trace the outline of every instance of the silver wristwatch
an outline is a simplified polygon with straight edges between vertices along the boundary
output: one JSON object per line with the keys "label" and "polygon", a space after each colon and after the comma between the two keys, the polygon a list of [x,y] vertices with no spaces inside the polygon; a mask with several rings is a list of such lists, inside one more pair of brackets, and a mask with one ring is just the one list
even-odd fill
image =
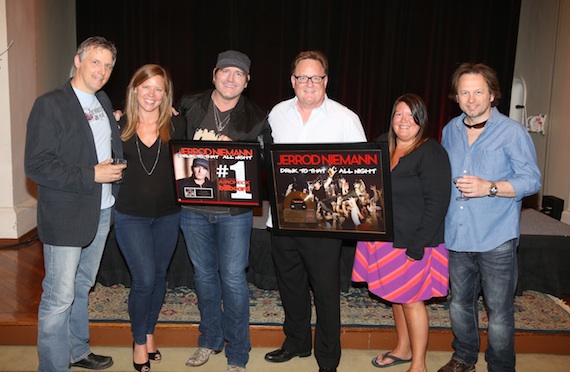
{"label": "silver wristwatch", "polygon": [[493,183],[492,181],[491,186],[489,189],[489,197],[495,197],[497,195],[498,191],[498,189],[494,181]]}

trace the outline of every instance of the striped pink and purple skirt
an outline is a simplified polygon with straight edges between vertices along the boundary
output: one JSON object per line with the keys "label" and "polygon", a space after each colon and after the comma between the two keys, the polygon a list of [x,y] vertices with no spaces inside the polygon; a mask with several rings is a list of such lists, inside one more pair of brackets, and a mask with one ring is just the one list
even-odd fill
{"label": "striped pink and purple skirt", "polygon": [[427,300],[433,297],[442,297],[447,296],[449,286],[448,263],[448,253],[444,244],[431,248],[426,248],[423,259],[418,261],[407,260],[406,249],[393,248],[392,242],[361,242],[357,244],[352,276],[352,282],[368,282],[368,288],[370,292],[388,301],[395,303],[410,303]]}

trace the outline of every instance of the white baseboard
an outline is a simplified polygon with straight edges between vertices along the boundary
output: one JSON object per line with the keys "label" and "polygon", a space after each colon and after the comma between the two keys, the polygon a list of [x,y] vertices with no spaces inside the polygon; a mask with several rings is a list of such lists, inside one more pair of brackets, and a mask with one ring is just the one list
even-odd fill
{"label": "white baseboard", "polygon": [[37,226],[37,200],[33,198],[30,198],[18,205],[4,208],[0,208],[0,239],[17,239]]}

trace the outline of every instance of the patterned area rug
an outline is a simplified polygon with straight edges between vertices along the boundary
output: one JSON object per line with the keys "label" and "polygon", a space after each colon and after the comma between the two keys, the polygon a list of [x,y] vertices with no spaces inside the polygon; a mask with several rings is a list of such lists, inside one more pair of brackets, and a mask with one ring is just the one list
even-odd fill
{"label": "patterned area rug", "polygon": [[[517,296],[515,300],[515,327],[517,331],[563,333],[570,333],[570,312],[563,301],[552,296],[534,291],[525,291],[522,296]],[[356,288],[351,287],[348,292],[341,293],[341,314],[343,327],[394,327],[394,322],[390,306],[378,299],[371,298],[366,288]],[[90,295],[89,312],[91,321],[113,321],[122,322],[129,321],[127,302],[129,290],[122,285],[107,287],[97,284]],[[173,323],[199,323],[199,315],[196,294],[192,288],[178,287],[173,289],[169,289],[158,322]],[[274,290],[261,290],[250,284],[250,324],[255,325],[282,325],[283,313],[278,291]],[[443,299],[431,301],[427,306],[431,329],[450,329],[448,302]],[[480,298],[479,305],[479,320],[481,329],[487,329],[487,317],[484,305]]]}

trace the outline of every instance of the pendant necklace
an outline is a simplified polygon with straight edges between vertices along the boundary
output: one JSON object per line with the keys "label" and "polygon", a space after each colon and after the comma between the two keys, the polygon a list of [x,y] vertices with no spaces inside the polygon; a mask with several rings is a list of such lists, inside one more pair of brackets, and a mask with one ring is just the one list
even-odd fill
{"label": "pendant necklace", "polygon": [[470,125],[465,122],[465,120],[463,120],[463,125],[469,129],[480,129],[486,126],[487,120],[484,121],[480,123],[476,124]]}
{"label": "pendant necklace", "polygon": [[220,112],[216,105],[214,101],[212,100],[213,109],[215,125],[219,135],[222,131],[223,131],[229,122],[230,117],[231,113],[225,118],[221,121]]}
{"label": "pendant necklace", "polygon": [[157,165],[159,160],[159,156],[161,151],[161,144],[159,141],[158,146],[157,155],[151,170],[149,172],[143,162],[141,155],[140,147],[139,142],[138,136],[135,132],[135,138],[139,161],[144,170],[148,176],[151,176],[156,168]]}

